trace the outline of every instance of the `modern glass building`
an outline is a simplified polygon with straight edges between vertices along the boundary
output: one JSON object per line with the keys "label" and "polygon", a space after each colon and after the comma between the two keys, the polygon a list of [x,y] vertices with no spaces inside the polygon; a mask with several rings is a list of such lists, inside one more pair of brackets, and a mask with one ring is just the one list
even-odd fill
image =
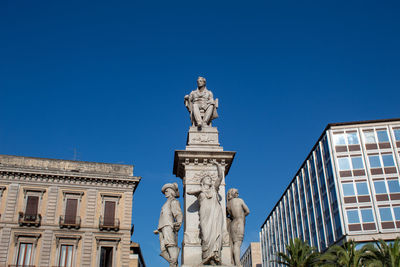
{"label": "modern glass building", "polygon": [[331,124],[327,126],[277,203],[268,216],[261,228],[260,236],[263,267],[278,265],[270,261],[275,259],[276,253],[284,250],[289,240],[297,237],[306,241],[320,251],[324,251],[328,246],[351,239],[360,242],[366,242],[381,238],[387,240],[393,240],[400,235],[400,186],[399,182],[400,146],[400,119],[381,120]]}

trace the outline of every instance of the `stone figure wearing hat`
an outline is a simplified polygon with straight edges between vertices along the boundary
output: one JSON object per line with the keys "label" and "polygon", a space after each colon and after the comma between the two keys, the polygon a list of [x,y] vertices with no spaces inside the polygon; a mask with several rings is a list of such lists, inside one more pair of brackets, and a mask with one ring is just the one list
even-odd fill
{"label": "stone figure wearing hat", "polygon": [[197,82],[198,87],[188,95],[184,96],[184,102],[190,114],[190,118],[193,126],[197,126],[200,130],[204,126],[209,126],[212,120],[218,117],[217,111],[218,105],[218,99],[214,99],[212,92],[206,88],[206,79],[203,77],[198,77]]}
{"label": "stone figure wearing hat", "polygon": [[179,248],[177,245],[177,236],[178,232],[181,227],[183,217],[179,201],[176,199],[179,198],[179,192],[177,183],[168,183],[163,186],[161,191],[167,199],[163,206],[162,206],[157,230],[154,231],[154,233],[159,235],[161,252],[160,255],[164,258],[170,263],[169,267],[178,267],[178,262]]}
{"label": "stone figure wearing hat", "polygon": [[245,224],[245,217],[250,213],[249,209],[245,203],[242,199],[238,197],[239,195],[238,190],[234,188],[230,188],[227,194],[227,207],[228,224],[227,222],[228,227],[228,231],[230,236],[230,240],[232,252],[232,258],[235,266],[240,266],[240,250],[244,236]]}

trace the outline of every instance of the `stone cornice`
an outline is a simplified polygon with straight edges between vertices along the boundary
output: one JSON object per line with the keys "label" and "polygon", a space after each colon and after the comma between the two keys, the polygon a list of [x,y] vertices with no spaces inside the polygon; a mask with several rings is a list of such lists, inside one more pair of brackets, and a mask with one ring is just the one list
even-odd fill
{"label": "stone cornice", "polygon": [[58,183],[66,185],[84,185],[88,186],[92,185],[118,187],[136,187],[140,181],[141,177],[131,176],[122,176],[118,175],[114,176],[108,175],[103,175],[76,173],[76,174],[68,172],[48,172],[40,170],[25,170],[10,168],[0,168],[0,175],[5,176],[12,176],[14,181],[18,180],[21,181],[31,182],[50,183]]}
{"label": "stone cornice", "polygon": [[184,165],[191,164],[210,164],[211,160],[216,160],[221,163],[225,165],[225,175],[227,175],[236,153],[232,151],[205,151],[179,150],[175,150],[174,164],[173,169],[173,174],[178,177],[183,178],[183,171]]}

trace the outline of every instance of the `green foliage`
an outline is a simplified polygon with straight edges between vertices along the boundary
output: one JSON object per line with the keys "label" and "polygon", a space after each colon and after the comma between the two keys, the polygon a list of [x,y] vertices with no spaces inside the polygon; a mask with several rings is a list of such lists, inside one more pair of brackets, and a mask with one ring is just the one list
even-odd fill
{"label": "green foliage", "polygon": [[371,267],[400,267],[400,239],[398,238],[392,243],[388,243],[383,240],[379,240],[375,241],[375,245],[371,244],[368,244],[364,247],[367,247],[369,253],[368,254],[367,262],[366,266]]}
{"label": "green foliage", "polygon": [[297,238],[287,243],[285,252],[279,252],[277,255],[277,260],[271,261],[276,263],[291,267],[400,267],[400,237],[393,242],[388,243],[383,240],[379,240],[374,243],[369,243],[358,249],[356,248],[357,243],[351,240],[346,242],[341,245],[335,245],[329,248],[325,253],[321,254],[317,252],[316,248],[310,246],[308,243]]}
{"label": "green foliage", "polygon": [[278,256],[278,260],[272,261],[281,264],[285,266],[294,267],[305,267],[314,266],[318,260],[319,254],[314,247],[312,247],[307,243],[297,238],[293,239],[295,240],[290,240],[289,244],[286,245],[286,253],[279,252],[277,256]]}
{"label": "green foliage", "polygon": [[329,248],[320,258],[321,262],[320,266],[329,267],[337,267],[341,266],[346,267],[356,267],[365,266],[366,257],[368,256],[368,250],[365,246],[358,250],[356,248],[356,243],[351,240],[346,242],[340,246],[339,245],[335,245]]}

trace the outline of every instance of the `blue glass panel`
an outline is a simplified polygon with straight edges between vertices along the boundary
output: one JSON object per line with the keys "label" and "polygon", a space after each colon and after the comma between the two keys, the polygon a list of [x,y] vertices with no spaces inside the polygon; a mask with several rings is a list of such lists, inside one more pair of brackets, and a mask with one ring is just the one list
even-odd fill
{"label": "blue glass panel", "polygon": [[376,143],[374,132],[364,132],[365,142],[368,143]]}
{"label": "blue glass panel", "polygon": [[327,176],[328,184],[332,184],[334,181],[333,173],[332,168],[331,162],[329,160],[326,164],[326,168]]}
{"label": "blue glass panel", "polygon": [[390,167],[395,166],[392,154],[384,154],[383,156],[382,154],[383,165],[386,167]]}
{"label": "blue glass panel", "polygon": [[395,137],[396,140],[399,141],[400,141],[400,129],[396,129],[394,130],[393,130]]}
{"label": "blue glass panel", "polygon": [[361,183],[356,183],[357,193],[359,195],[369,195],[368,186],[366,182],[359,182]]}
{"label": "blue glass panel", "polygon": [[364,169],[364,167],[363,162],[361,157],[351,157],[352,165],[353,169]]}
{"label": "blue glass panel", "polygon": [[334,215],[335,231],[335,233],[338,240],[342,235],[343,233],[342,231],[340,217],[339,212],[337,209]]}
{"label": "blue glass panel", "polygon": [[376,181],[374,182],[375,192],[378,194],[382,194],[387,193],[385,183],[384,181]]}
{"label": "blue glass panel", "polygon": [[372,209],[361,209],[362,222],[363,221],[365,223],[370,222],[374,222],[374,217],[372,211]]}
{"label": "blue glass panel", "polygon": [[380,215],[381,219],[381,221],[393,221],[393,218],[391,213],[391,209],[389,208],[379,208]]}
{"label": "blue glass panel", "polygon": [[328,143],[326,137],[325,137],[322,142],[323,148],[323,155],[325,160],[327,160],[329,157],[329,148]]}
{"label": "blue glass panel", "polygon": [[381,142],[389,142],[389,137],[388,139],[387,131],[385,130],[381,130],[383,131],[377,131],[378,141]]}
{"label": "blue glass panel", "polygon": [[374,155],[372,156],[368,156],[369,161],[371,169],[372,168],[376,168],[381,167],[381,165],[380,160],[378,155]]}
{"label": "blue glass panel", "polygon": [[396,221],[400,221],[400,207],[393,207],[394,214]]}
{"label": "blue glass panel", "polygon": [[357,133],[347,133],[348,144],[359,144],[359,141]]}
{"label": "blue glass panel", "polygon": [[344,183],[343,185],[342,183],[343,192],[344,196],[354,196],[355,194],[354,190],[353,183]]}
{"label": "blue glass panel", "polygon": [[359,215],[358,214],[358,210],[349,210],[347,211],[348,223],[351,224],[356,223],[360,223]]}
{"label": "blue glass panel", "polygon": [[400,192],[400,185],[398,181],[399,180],[389,180],[387,181],[390,193],[396,193]]}
{"label": "blue glass panel", "polygon": [[338,158],[339,169],[342,170],[350,170],[350,165],[349,158],[347,157],[343,158]]}
{"label": "blue glass panel", "polygon": [[335,146],[336,145],[344,145],[346,144],[345,139],[345,138],[344,134],[334,134],[333,137]]}

